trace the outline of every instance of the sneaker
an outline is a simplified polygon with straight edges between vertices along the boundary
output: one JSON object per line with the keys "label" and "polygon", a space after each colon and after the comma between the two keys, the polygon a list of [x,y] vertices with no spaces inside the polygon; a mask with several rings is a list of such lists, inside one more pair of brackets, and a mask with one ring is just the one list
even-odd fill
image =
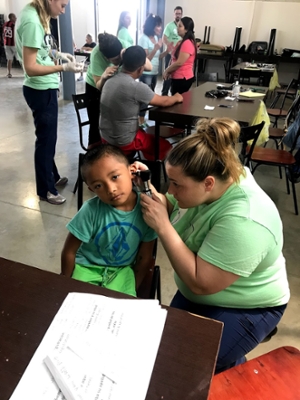
{"label": "sneaker", "polygon": [[83,81],[83,76],[81,76],[76,80],[79,81]]}
{"label": "sneaker", "polygon": [[40,197],[41,202],[42,201],[46,201],[50,203],[50,204],[59,205],[63,204],[66,200],[66,198],[65,198],[59,194],[55,195],[49,192],[47,192],[47,198]]}
{"label": "sneaker", "polygon": [[150,126],[145,122],[138,127],[142,129],[145,130]]}
{"label": "sneaker", "polygon": [[63,177],[61,178],[56,182],[55,186],[59,186],[61,187],[66,185],[68,181],[68,178],[67,177]]}
{"label": "sneaker", "polygon": [[8,78],[12,78],[12,76],[10,73],[8,74],[7,75]]}

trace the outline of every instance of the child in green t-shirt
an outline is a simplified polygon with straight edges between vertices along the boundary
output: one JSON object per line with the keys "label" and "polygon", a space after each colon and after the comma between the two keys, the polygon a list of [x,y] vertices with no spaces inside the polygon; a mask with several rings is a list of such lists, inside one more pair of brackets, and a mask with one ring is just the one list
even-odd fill
{"label": "child in green t-shirt", "polygon": [[151,262],[155,236],[155,232],[144,222],[141,209],[139,194],[133,190],[132,184],[133,174],[136,170],[135,165],[130,165],[126,157],[119,148],[106,144],[88,151],[84,157],[81,169],[82,176],[91,191],[97,196],[87,201],[67,225],[69,232],[64,245],[61,258],[61,268],[62,274],[83,281],[132,295],[136,295],[136,291],[146,274],[148,265]]}

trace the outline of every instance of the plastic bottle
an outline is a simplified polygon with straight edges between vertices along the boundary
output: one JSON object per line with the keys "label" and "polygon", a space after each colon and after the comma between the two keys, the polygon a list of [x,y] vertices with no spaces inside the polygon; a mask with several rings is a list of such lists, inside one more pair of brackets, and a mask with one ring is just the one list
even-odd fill
{"label": "plastic bottle", "polygon": [[233,94],[232,92],[233,97],[239,97],[240,89],[239,81],[236,81],[236,82],[233,88]]}

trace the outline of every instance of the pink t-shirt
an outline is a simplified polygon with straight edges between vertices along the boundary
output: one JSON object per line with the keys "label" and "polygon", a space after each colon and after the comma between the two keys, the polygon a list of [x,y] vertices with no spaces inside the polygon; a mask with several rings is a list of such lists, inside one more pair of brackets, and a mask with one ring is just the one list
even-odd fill
{"label": "pink t-shirt", "polygon": [[[180,53],[182,52],[190,54],[189,58],[186,61],[186,62],[175,71],[171,73],[171,77],[174,79],[189,79],[194,77],[194,70],[195,52],[195,48],[194,43],[190,40],[185,40],[180,49]],[[178,43],[175,47],[172,53],[172,62],[173,64],[176,60],[175,56],[174,55],[178,46],[179,46],[181,42],[178,42]]]}

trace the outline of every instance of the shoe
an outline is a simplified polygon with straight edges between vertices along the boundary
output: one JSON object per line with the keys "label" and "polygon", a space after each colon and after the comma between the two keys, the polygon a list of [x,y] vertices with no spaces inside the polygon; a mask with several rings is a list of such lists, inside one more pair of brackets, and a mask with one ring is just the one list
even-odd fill
{"label": "shoe", "polygon": [[298,167],[296,171],[297,172],[293,171],[293,180],[292,178],[290,170],[288,169],[286,172],[288,178],[291,182],[294,181],[294,183],[299,183],[300,181],[300,176],[299,167]]}
{"label": "shoe", "polygon": [[55,205],[59,205],[63,204],[66,200],[66,198],[65,198],[59,194],[55,195],[49,192],[47,192],[47,198],[41,197],[40,198],[41,201],[46,201],[50,203],[51,204]]}
{"label": "shoe", "polygon": [[276,326],[273,330],[273,331],[270,332],[269,335],[266,336],[265,339],[263,339],[261,343],[263,343],[267,342],[277,333],[278,329]]}
{"label": "shoe", "polygon": [[81,76],[76,80],[79,81],[83,81],[83,76]]}
{"label": "shoe", "polygon": [[146,130],[149,126],[145,121],[143,124],[139,125],[139,129],[140,128],[144,130]]}
{"label": "shoe", "polygon": [[68,178],[67,177],[63,177],[59,179],[55,184],[55,186],[57,186],[61,187],[66,185],[68,181]]}
{"label": "shoe", "polygon": [[12,76],[10,73],[8,74],[7,75],[8,78],[12,78]]}

